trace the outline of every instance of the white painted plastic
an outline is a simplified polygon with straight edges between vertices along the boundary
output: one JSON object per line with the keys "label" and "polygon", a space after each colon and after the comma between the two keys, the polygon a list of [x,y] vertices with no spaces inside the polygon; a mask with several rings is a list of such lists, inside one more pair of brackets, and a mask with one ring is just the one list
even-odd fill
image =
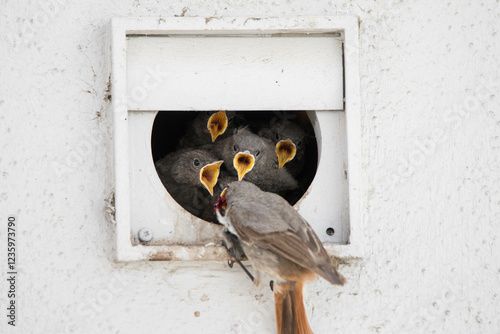
{"label": "white painted plastic", "polygon": [[218,35],[191,35],[175,34],[167,37],[151,36],[133,36],[127,38],[127,74],[128,106],[129,110],[303,110],[343,110],[342,42],[341,37],[329,34],[283,36],[265,35],[242,35],[238,36]]}
{"label": "white painted plastic", "polygon": [[[284,35],[304,41],[321,38],[313,44],[319,47],[326,41],[342,38],[345,53],[343,87],[345,91],[344,111],[318,111],[322,109],[336,108],[340,94],[337,78],[329,83],[328,75],[338,75],[338,66],[325,70],[326,76],[322,77],[321,70],[312,72],[303,67],[302,71],[311,74],[326,85],[330,84],[332,96],[322,99],[321,88],[314,101],[308,99],[283,101],[283,90],[275,89],[276,101],[270,95],[266,97],[267,109],[294,109],[317,110],[309,112],[319,141],[320,156],[317,175],[306,195],[296,204],[296,208],[313,226],[329,250],[341,256],[362,256],[360,189],[361,183],[358,51],[358,23],[356,17],[340,17],[318,18],[301,17],[295,18],[243,19],[224,19],[180,18],[161,20],[120,18],[113,20],[113,68],[112,79],[115,135],[117,250],[117,261],[149,260],[207,260],[224,258],[224,252],[218,245],[220,229],[186,213],[168,194],[157,177],[152,160],[150,143],[152,123],[157,110],[226,109],[260,109],[263,105],[253,104],[242,94],[242,100],[234,97],[224,100],[231,108],[220,102],[221,95],[214,94],[217,98],[198,99],[186,104],[183,99],[170,96],[164,89],[178,89],[154,62],[141,66],[140,48],[149,45],[161,54],[167,44],[173,47],[175,41],[183,41],[179,35],[185,35],[187,39],[197,38],[196,43],[204,36],[210,36],[210,40],[216,40],[219,34],[225,41],[256,38],[281,39]],[[145,226],[153,230],[153,244],[145,246],[137,244],[136,232]],[[294,89],[293,95],[298,95],[299,85],[287,81],[299,80],[300,75],[284,79],[283,86]],[[295,68],[290,60],[286,70],[298,72],[305,57],[295,57]],[[334,223],[336,232],[333,237],[327,237],[324,230]],[[243,63],[230,63],[231,72],[246,67]],[[196,73],[182,66],[191,76],[179,87],[183,88]],[[253,69],[266,74],[264,62]],[[307,37],[307,34],[330,34],[329,37]],[[278,68],[279,61],[272,59],[272,68]],[[339,65],[341,58],[331,57],[331,61]],[[225,85],[208,87],[214,92]],[[252,55],[258,55],[258,48],[253,48]],[[157,36],[145,39],[144,34]],[[140,80],[141,67],[145,73]],[[163,43],[166,38],[173,44]],[[325,50],[328,55],[334,48]],[[236,35],[229,39],[226,35]],[[327,69],[328,60],[324,64]]]}

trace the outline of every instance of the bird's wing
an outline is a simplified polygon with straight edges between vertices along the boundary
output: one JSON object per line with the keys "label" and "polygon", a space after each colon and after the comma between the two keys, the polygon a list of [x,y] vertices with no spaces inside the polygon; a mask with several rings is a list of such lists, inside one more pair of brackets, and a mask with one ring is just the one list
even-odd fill
{"label": "bird's wing", "polygon": [[322,276],[324,271],[331,267],[330,259],[320,241],[309,224],[282,198],[273,194],[265,194],[257,200],[249,201],[240,201],[233,204],[228,212],[229,218],[240,239],[245,242],[273,252],[299,265],[316,272]]}

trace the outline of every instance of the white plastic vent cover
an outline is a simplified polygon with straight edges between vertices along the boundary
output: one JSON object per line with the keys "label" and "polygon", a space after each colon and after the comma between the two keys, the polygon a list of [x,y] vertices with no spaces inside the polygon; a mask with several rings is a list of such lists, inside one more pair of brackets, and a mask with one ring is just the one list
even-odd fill
{"label": "white plastic vent cover", "polygon": [[[159,110],[306,110],[315,130],[319,153],[317,174],[309,189],[295,207],[310,223],[329,251],[334,244],[336,254],[343,256],[362,256],[360,190],[360,142],[358,44],[358,22],[356,17],[300,18],[259,19],[201,18],[136,19],[124,18],[114,19],[112,24],[113,46],[112,94],[115,128],[115,196],[117,231],[117,261],[147,260],[203,260],[226,259],[225,250],[220,247],[220,227],[192,216],[172,199],[157,176],[151,153],[151,133],[154,119]],[[142,227],[152,231],[153,239],[146,245],[139,244],[137,236]],[[336,231],[332,236],[325,233],[329,226]]]}

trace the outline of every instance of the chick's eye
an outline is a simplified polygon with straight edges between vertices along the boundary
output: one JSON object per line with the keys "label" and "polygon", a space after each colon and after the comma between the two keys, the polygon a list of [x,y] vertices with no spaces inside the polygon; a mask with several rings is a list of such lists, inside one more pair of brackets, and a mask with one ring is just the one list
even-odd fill
{"label": "chick's eye", "polygon": [[301,146],[302,144],[302,140],[300,140],[297,144],[297,146]]}
{"label": "chick's eye", "polygon": [[194,163],[193,161],[194,166],[199,166],[200,165],[200,161],[198,159],[194,159]]}
{"label": "chick's eye", "polygon": [[260,151],[257,151],[256,153],[256,157],[260,155]]}
{"label": "chick's eye", "polygon": [[206,111],[206,115],[209,116],[211,115],[211,111]]}
{"label": "chick's eye", "polygon": [[278,133],[277,133],[275,137],[277,138],[275,139],[279,139],[280,137]]}
{"label": "chick's eye", "polygon": [[234,145],[233,148],[235,152],[238,151],[238,146],[236,145]]}

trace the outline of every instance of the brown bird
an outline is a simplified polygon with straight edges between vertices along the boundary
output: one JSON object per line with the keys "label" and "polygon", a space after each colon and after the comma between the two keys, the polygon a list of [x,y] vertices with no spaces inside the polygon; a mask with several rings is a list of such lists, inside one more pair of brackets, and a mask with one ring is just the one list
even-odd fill
{"label": "brown bird", "polygon": [[[215,203],[214,207],[219,222],[225,226],[228,232],[236,236],[248,258],[257,271],[254,282],[258,286],[261,282],[261,273],[268,275],[274,282],[275,309],[277,322],[277,329],[279,334],[308,334],[312,332],[306,317],[302,292],[304,284],[314,280],[317,273],[332,284],[343,285],[346,281],[333,266],[327,253],[311,226],[282,198],[278,195],[262,191],[256,186],[248,182],[242,181],[231,183]],[[223,208],[226,214],[220,213]]]}
{"label": "brown bird", "polygon": [[196,216],[200,216],[206,207],[211,207],[213,191],[218,179],[220,168],[223,162],[217,159],[214,155],[207,151],[199,149],[183,149],[171,153],[160,160],[156,162],[155,166],[158,174],[163,184],[171,196],[182,206],[188,211]]}
{"label": "brown bird", "polygon": [[[287,170],[278,168],[278,160],[275,151],[275,146],[272,142],[253,133],[246,128],[241,128],[235,130],[233,135],[220,141],[212,146],[213,153],[226,162],[227,171],[231,175],[238,176],[239,181],[244,179],[255,184],[263,190],[277,193],[281,193],[296,189],[298,185],[297,181]],[[232,162],[234,169],[228,165]]]}

